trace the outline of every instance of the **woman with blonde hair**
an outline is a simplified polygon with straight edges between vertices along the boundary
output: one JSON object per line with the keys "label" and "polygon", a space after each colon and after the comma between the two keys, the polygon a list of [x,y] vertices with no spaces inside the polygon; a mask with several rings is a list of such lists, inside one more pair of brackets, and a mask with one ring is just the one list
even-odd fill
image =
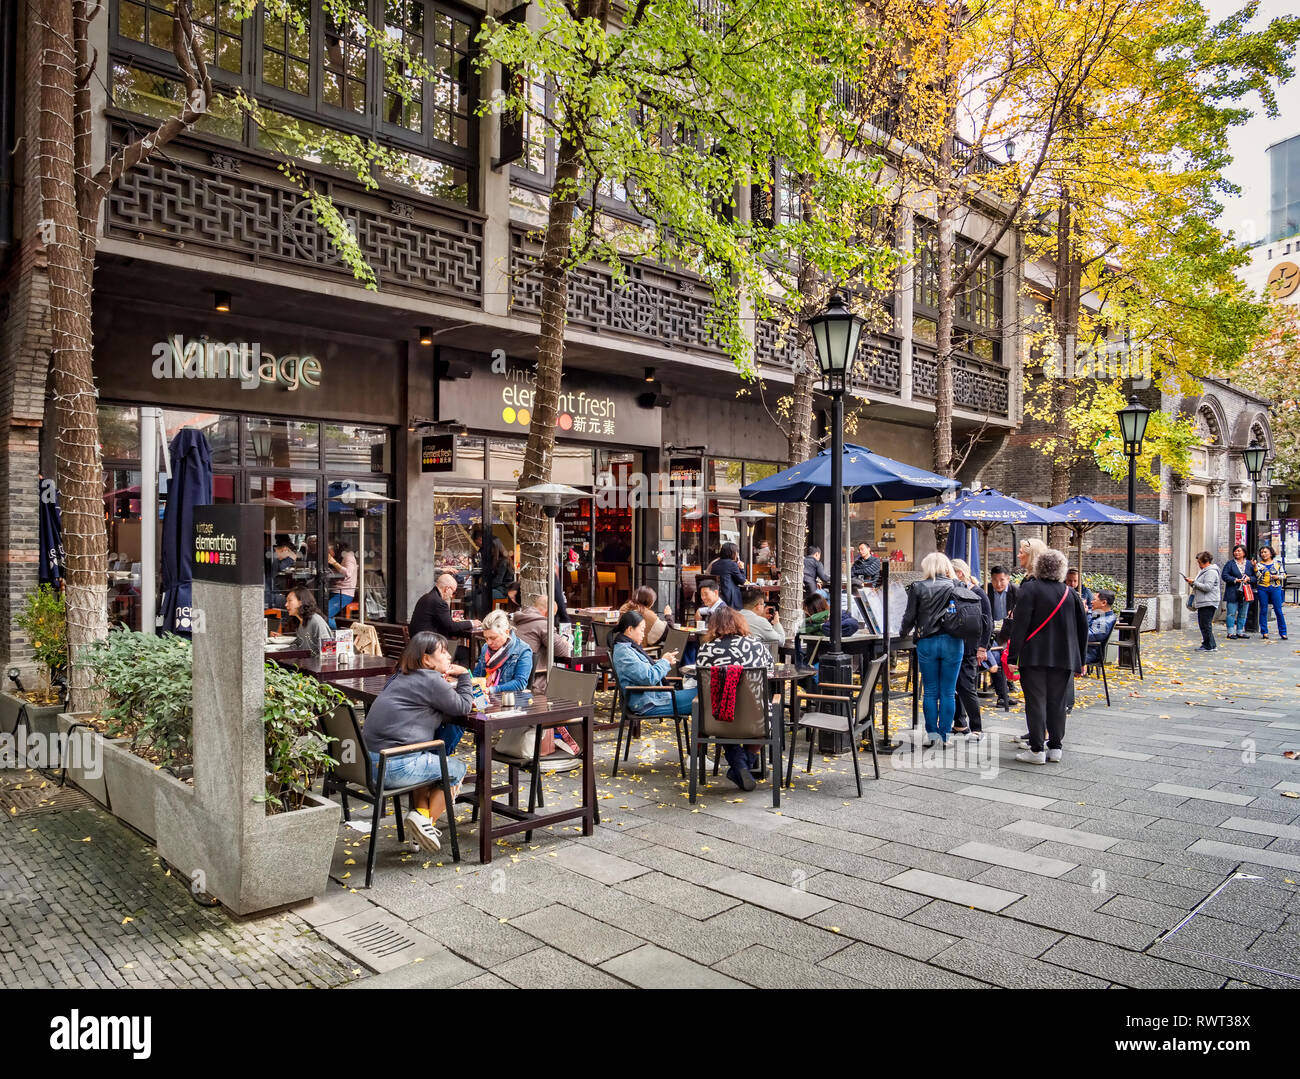
{"label": "woman with blonde hair", "polygon": [[1039,556],[1050,548],[1045,542],[1035,537],[1031,537],[1021,541],[1019,545],[1018,560],[1027,580],[1034,576],[1036,563]]}
{"label": "woman with blonde hair", "polygon": [[946,555],[932,551],[921,562],[922,578],[907,587],[908,598],[899,636],[914,634],[917,662],[922,681],[926,748],[938,741],[945,747],[950,744],[955,712],[956,686],[964,654],[964,644],[960,639],[942,631],[939,624],[948,607],[956,581],[955,571]]}

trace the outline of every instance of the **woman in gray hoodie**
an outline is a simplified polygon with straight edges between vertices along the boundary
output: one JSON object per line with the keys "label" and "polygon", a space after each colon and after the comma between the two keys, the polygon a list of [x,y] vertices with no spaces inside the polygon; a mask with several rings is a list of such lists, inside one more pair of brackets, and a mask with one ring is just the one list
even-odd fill
{"label": "woman in gray hoodie", "polygon": [[1184,580],[1191,588],[1192,605],[1195,609],[1203,642],[1196,650],[1212,651],[1218,647],[1212,628],[1213,619],[1221,600],[1221,576],[1208,551],[1203,551],[1196,555],[1199,571],[1195,579],[1184,575]]}

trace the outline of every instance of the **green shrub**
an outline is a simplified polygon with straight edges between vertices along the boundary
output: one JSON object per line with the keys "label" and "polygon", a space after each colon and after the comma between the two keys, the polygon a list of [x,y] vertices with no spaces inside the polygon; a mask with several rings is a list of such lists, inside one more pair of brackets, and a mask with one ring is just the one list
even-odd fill
{"label": "green shrub", "polygon": [[61,591],[47,584],[41,584],[38,589],[25,597],[23,608],[15,618],[17,625],[27,636],[36,659],[45,667],[47,680],[46,691],[50,689],[54,677],[68,666],[68,642],[65,599]]}
{"label": "green shrub", "polygon": [[[115,630],[91,648],[87,661],[106,700],[101,711],[109,738],[129,737],[134,752],[165,767],[176,768],[192,762],[193,699],[192,644],[184,637]],[[319,731],[318,718],[344,700],[339,691],[305,674],[267,663],[264,713],[268,790],[260,797],[270,806],[281,809],[294,808],[302,802],[295,790],[309,788],[313,777],[334,762]]]}

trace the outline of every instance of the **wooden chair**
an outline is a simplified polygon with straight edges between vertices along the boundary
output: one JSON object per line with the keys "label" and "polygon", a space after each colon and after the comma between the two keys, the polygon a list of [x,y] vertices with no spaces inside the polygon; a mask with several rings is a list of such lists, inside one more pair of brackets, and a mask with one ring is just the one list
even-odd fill
{"label": "wooden chair", "polygon": [[379,640],[382,653],[385,657],[396,660],[400,659],[403,652],[409,641],[409,626],[403,623],[368,622],[375,630]]}
{"label": "wooden chair", "polygon": [[[721,721],[712,714],[711,680],[726,669],[722,667],[707,667],[696,670],[699,680],[698,707],[693,711],[690,742],[690,775],[689,798],[692,804],[696,799],[700,752],[711,744],[717,747],[716,754],[720,754],[722,745],[761,745],[760,778],[771,777],[773,806],[779,808],[780,802],[782,748],[784,721],[780,715],[773,716],[772,696],[765,667],[744,668],[736,696],[734,719],[730,722]],[[715,755],[714,775],[719,770]]]}
{"label": "wooden chair", "polygon": [[[328,771],[323,779],[322,794],[327,798],[334,792],[340,793],[344,822],[350,820],[349,795],[373,806],[366,866],[365,888],[370,888],[372,881],[377,838],[387,799],[392,798],[399,842],[405,841],[401,796],[425,787],[427,783],[399,786],[389,786],[386,776],[387,763],[397,757],[428,751],[438,752],[443,777],[448,776],[448,761],[445,745],[441,740],[433,740],[379,751],[379,764],[372,767],[368,757],[361,724],[354,706],[348,701],[321,717],[323,732],[329,746],[329,754],[339,762]],[[455,863],[461,860],[454,812],[449,800],[447,811],[447,826]]]}
{"label": "wooden chair", "polygon": [[874,721],[874,710],[877,691],[888,657],[880,656],[868,663],[859,686],[820,682],[819,688],[840,691],[836,693],[800,693],[800,699],[821,701],[843,709],[842,713],[819,710],[802,712],[792,733],[786,775],[786,786],[791,784],[798,730],[807,730],[809,738],[809,750],[806,771],[811,772],[817,732],[824,731],[848,734],[858,795],[862,797],[862,790],[857,748],[864,733],[868,736],[876,779],[880,778]]}

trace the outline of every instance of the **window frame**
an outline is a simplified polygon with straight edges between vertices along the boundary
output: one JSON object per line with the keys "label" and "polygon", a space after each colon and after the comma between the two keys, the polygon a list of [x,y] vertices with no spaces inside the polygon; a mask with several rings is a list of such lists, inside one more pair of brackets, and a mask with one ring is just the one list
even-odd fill
{"label": "window frame", "polygon": [[[953,313],[953,348],[955,353],[982,363],[1003,367],[1005,280],[1006,257],[990,251],[976,270],[966,288],[957,299]],[[938,321],[937,250],[937,223],[917,214],[912,224],[913,282],[913,322],[918,318]],[[954,247],[954,265],[958,266],[980,245],[958,234]],[[973,339],[988,341],[992,347],[992,358],[981,356],[970,344]],[[986,310],[992,315],[992,326],[971,317],[971,312]],[[936,301],[928,304],[927,295]]]}

